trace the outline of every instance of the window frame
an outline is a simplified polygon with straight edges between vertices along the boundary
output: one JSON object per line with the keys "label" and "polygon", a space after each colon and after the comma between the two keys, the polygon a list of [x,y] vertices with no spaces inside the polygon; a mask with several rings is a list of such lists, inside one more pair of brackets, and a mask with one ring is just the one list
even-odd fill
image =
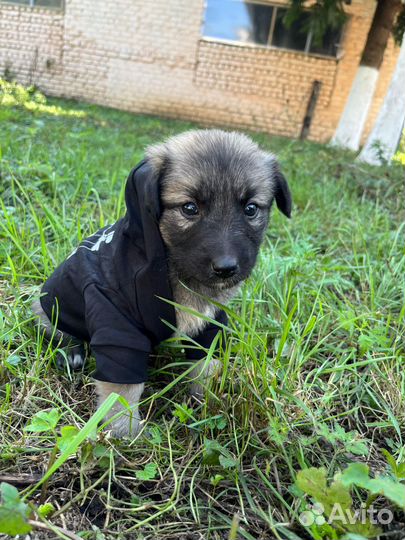
{"label": "window frame", "polygon": [[206,20],[206,13],[209,0],[204,0],[204,11],[202,21],[202,33],[201,40],[209,42],[215,42],[243,47],[256,48],[302,54],[308,56],[318,57],[324,59],[338,61],[343,55],[342,42],[344,38],[346,23],[342,26],[339,44],[336,46],[336,55],[331,55],[312,52],[310,50],[312,43],[313,34],[311,30],[306,33],[306,42],[304,50],[276,46],[271,43],[273,39],[276,22],[277,13],[278,9],[288,9],[287,5],[274,2],[269,2],[257,0],[230,0],[235,2],[260,5],[264,5],[272,8],[272,13],[269,30],[269,33],[266,45],[252,42],[248,42],[204,35],[204,27]]}

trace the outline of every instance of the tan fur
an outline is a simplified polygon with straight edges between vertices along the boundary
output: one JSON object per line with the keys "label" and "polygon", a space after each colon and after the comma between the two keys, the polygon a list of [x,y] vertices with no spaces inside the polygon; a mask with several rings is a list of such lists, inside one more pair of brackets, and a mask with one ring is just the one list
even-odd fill
{"label": "tan fur", "polygon": [[[174,301],[179,304],[211,318],[214,318],[218,309],[210,302],[201,297],[200,295],[206,296],[219,303],[226,304],[236,293],[239,287],[237,286],[222,292],[209,289],[200,288],[200,290],[193,292],[181,283],[173,274],[170,279],[172,287]],[[189,313],[179,308],[175,308],[176,318],[177,334],[185,334],[192,337],[198,333],[206,325],[206,321],[200,317]]]}
{"label": "tan fur", "polygon": [[[53,326],[49,320],[42,307],[38,298],[32,303],[31,308],[33,312],[38,318],[38,322],[45,333],[46,336],[49,340],[52,336],[53,332]],[[61,334],[60,330],[56,330],[54,334]]]}
{"label": "tan fur", "polygon": [[33,312],[37,317],[37,321],[41,328],[45,333],[46,338],[49,340],[61,341],[64,346],[69,344],[72,340],[75,341],[72,337],[55,328],[44,311],[38,298],[32,302],[31,308]]}
{"label": "tan fur", "polygon": [[190,395],[200,402],[204,399],[204,392],[208,382],[211,378],[220,372],[222,367],[222,363],[217,359],[213,359],[208,362],[205,360],[197,362],[196,366],[193,369],[190,374],[191,384],[190,389]]}
{"label": "tan fur", "polygon": [[[157,171],[165,166],[166,160],[170,161],[170,168],[164,181],[162,193],[162,201],[165,206],[178,205],[189,201],[198,178],[209,179],[207,174],[212,172],[209,166],[205,171],[204,153],[211,150],[213,154],[220,144],[224,153],[229,155],[233,161],[233,169],[235,173],[235,183],[242,196],[248,187],[256,189],[257,193],[256,199],[259,204],[264,204],[268,201],[274,187],[271,182],[271,175],[269,171],[272,167],[276,168],[277,164],[274,154],[263,152],[256,143],[243,134],[235,132],[227,132],[215,129],[190,131],[174,136],[164,143],[150,146],[145,154]],[[217,186],[220,191],[221,186],[216,177]],[[245,175],[249,170],[249,178]]]}
{"label": "tan fur", "polygon": [[[180,305],[190,308],[197,312],[209,317],[214,318],[218,309],[210,302],[189,290],[176,279],[173,277],[171,278],[174,301]],[[190,394],[199,401],[203,400],[204,390],[208,381],[212,376],[220,371],[222,364],[218,359],[213,359],[209,362],[203,361],[198,362],[190,374],[191,383],[190,390]],[[204,319],[195,315],[189,313],[179,308],[175,308],[176,316],[177,335],[185,334],[192,337],[200,332],[207,323]],[[208,290],[199,292],[207,297],[207,292],[211,293],[209,297],[221,304],[226,304],[236,293],[240,285],[222,292]]]}
{"label": "tan fur", "polygon": [[112,430],[113,434],[118,437],[128,436],[133,437],[137,435],[140,430],[139,402],[144,389],[144,383],[136,384],[118,384],[101,381],[96,380],[97,402],[98,408],[105,401],[110,394],[114,392],[125,398],[131,408],[131,413],[117,401],[105,418],[105,422],[115,415],[124,411],[120,416],[112,421],[107,428]]}
{"label": "tan fur", "polygon": [[171,209],[165,209],[165,215],[161,219],[159,226],[160,231],[163,239],[167,247],[171,245],[170,237],[165,233],[166,228],[165,225],[167,225],[169,221],[173,220],[176,224],[176,227],[182,231],[185,231],[192,226],[192,222],[183,216],[178,208]]}

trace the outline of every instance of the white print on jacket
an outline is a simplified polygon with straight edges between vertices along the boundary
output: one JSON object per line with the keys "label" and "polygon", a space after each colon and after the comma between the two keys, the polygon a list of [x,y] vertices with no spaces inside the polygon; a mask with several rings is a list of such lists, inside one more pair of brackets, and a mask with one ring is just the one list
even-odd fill
{"label": "white print on jacket", "polygon": [[115,231],[110,229],[112,228],[112,225],[97,235],[98,236],[94,235],[97,240],[94,243],[94,238],[84,240],[81,245],[74,249],[72,253],[67,257],[69,258],[73,255],[80,249],[86,249],[92,251],[98,251],[102,243],[108,244],[112,241]]}

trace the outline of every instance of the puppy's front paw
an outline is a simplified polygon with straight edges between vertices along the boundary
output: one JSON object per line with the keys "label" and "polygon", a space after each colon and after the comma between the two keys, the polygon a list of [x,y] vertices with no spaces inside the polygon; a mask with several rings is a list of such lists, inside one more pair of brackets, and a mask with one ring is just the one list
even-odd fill
{"label": "puppy's front paw", "polygon": [[200,363],[192,370],[191,375],[193,380],[190,386],[190,395],[200,403],[204,400],[205,390],[208,384],[210,379],[220,373],[222,367],[222,363],[218,359],[213,359],[208,363],[202,364]]}
{"label": "puppy's front paw", "polygon": [[85,362],[86,356],[85,349],[83,345],[77,345],[65,350],[66,358],[64,354],[59,353],[56,360],[58,369],[64,369],[67,362],[71,370],[78,370],[82,368]]}
{"label": "puppy's front paw", "polygon": [[112,392],[119,394],[127,401],[129,408],[124,407],[121,403],[116,402],[106,416],[105,421],[112,418],[118,413],[122,413],[112,420],[106,427],[107,430],[110,429],[113,435],[120,438],[125,437],[129,437],[133,438],[141,431],[140,422],[139,403],[144,387],[144,383],[136,384],[123,384],[111,383],[103,381],[95,381],[98,398],[98,407],[102,404]]}
{"label": "puppy's front paw", "polygon": [[140,415],[135,413],[131,415],[124,414],[110,423],[106,428],[107,430],[110,429],[113,436],[119,438],[135,438],[139,433],[141,429],[140,420]]}

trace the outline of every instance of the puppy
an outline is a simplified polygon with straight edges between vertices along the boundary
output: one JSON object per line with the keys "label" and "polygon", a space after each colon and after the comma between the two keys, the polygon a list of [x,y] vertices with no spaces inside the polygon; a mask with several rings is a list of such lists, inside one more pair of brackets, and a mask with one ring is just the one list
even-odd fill
{"label": "puppy", "polygon": [[[113,433],[118,436],[134,436],[140,427],[138,406],[147,376],[148,357],[154,346],[173,335],[170,325],[177,327],[178,334],[190,336],[200,347],[187,349],[187,358],[197,361],[204,357],[204,350],[210,346],[221,325],[226,324],[226,315],[203,297],[226,304],[253,269],[268,222],[270,209],[274,200],[281,212],[290,218],[291,198],[288,186],[273,155],[263,151],[249,138],[242,134],[217,130],[196,130],[177,135],[160,144],[147,148],[145,159],[128,176],[125,195],[127,211],[123,218],[83,241],[43,285],[41,298],[32,306],[48,336],[55,337],[68,345],[67,356],[72,367],[79,367],[84,361],[83,343],[88,342],[96,360],[95,378],[99,405],[114,391],[125,397],[131,408],[110,423]],[[203,380],[217,367],[214,362],[203,371],[198,366],[193,375],[201,381],[194,384],[193,391],[200,397]],[[172,301],[218,321],[218,326],[173,305]],[[109,419],[122,409],[118,404],[109,414]]]}

